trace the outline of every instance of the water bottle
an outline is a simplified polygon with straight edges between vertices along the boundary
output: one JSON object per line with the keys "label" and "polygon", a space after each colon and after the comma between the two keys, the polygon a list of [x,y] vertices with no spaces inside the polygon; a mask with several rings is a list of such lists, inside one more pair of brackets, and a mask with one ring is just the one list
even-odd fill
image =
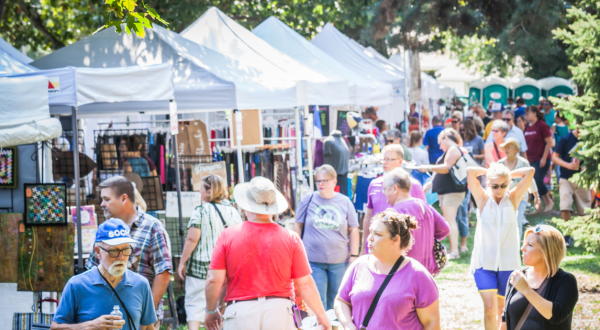
{"label": "water bottle", "polygon": [[122,319],[123,317],[123,315],[120,309],[119,305],[114,305],[113,310],[110,314],[112,316],[116,316]]}

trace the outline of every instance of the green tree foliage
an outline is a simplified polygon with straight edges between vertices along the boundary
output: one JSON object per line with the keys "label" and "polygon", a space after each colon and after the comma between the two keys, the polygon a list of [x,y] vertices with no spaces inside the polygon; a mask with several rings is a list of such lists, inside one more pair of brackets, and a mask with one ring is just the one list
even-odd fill
{"label": "green tree foliage", "polygon": [[[220,1],[212,0],[191,1],[187,0],[152,0],[143,2],[131,0],[106,0],[107,6],[101,1],[82,0],[78,1],[54,0],[18,0],[7,2],[4,18],[0,17],[0,36],[18,48],[22,45],[29,45],[34,50],[51,51],[90,35],[99,28],[108,25],[120,25],[120,23],[130,23],[129,29],[135,32],[143,31],[142,27],[147,25],[144,19],[152,20],[154,14],[169,23],[168,28],[179,33],[202,15],[210,6],[215,6],[244,26],[251,29],[270,16],[275,16],[309,39],[317,33],[317,28],[328,22],[334,23],[338,29],[353,38],[359,38],[363,28],[369,24],[372,10],[378,0],[342,0],[338,1],[328,0],[317,1],[313,0],[294,0],[272,1],[252,0],[244,1],[224,0]],[[26,13],[37,13],[39,25],[35,25]],[[21,1],[33,11],[27,12],[17,3]],[[42,33],[36,26],[42,26],[49,33]],[[139,5],[143,8],[129,10],[133,4]],[[156,11],[147,10],[146,6]]]}
{"label": "green tree foliage", "polygon": [[140,0],[139,4],[137,0],[104,0],[107,6],[107,10],[116,17],[116,19],[112,18],[109,22],[99,29],[103,29],[112,26],[116,27],[116,32],[120,34],[122,31],[121,25],[123,25],[128,35],[132,31],[137,35],[143,38],[145,36],[145,32],[144,28],[152,28],[152,22],[157,21],[165,25],[169,25],[166,21],[162,19],[155,9]]}
{"label": "green tree foliage", "polygon": [[[600,151],[600,19],[598,13],[600,9],[600,2],[584,1],[582,8],[572,8],[567,10],[567,17],[572,23],[566,28],[557,29],[553,31],[556,38],[563,41],[567,46],[566,52],[573,64],[570,68],[573,73],[573,77],[578,84],[583,87],[583,95],[571,97],[567,100],[552,98],[556,109],[572,114],[579,128],[579,138],[582,149],[575,154],[584,166],[580,174],[575,174],[572,180],[581,186],[588,188],[594,188],[597,192],[600,187],[600,160],[598,156]],[[600,209],[593,209],[590,216],[578,217],[567,222],[556,220],[558,227],[575,238],[578,244],[582,245],[590,251],[600,252]]]}

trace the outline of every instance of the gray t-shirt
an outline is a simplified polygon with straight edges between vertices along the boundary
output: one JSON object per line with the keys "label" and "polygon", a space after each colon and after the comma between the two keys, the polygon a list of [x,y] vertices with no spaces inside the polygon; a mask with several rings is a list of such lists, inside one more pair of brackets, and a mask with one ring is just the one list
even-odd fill
{"label": "gray t-shirt", "polygon": [[[480,155],[484,153],[484,142],[482,137],[478,135],[472,140],[470,141],[463,140],[463,147],[468,151],[474,155]],[[483,159],[476,159],[476,161],[480,166],[483,160]]]}
{"label": "gray t-shirt", "polygon": [[343,175],[348,173],[349,159],[350,152],[348,147],[345,142],[342,140],[341,136],[331,135],[324,141],[323,150],[324,160],[324,164],[329,164],[334,168],[338,175]]}
{"label": "gray t-shirt", "polygon": [[358,227],[359,225],[356,211],[353,204],[348,197],[338,193],[331,199],[325,199],[321,197],[318,192],[313,192],[303,198],[298,207],[295,221],[299,223],[304,223],[304,232],[303,241],[309,261],[313,262],[334,264],[348,261],[350,254],[350,244],[348,228]]}

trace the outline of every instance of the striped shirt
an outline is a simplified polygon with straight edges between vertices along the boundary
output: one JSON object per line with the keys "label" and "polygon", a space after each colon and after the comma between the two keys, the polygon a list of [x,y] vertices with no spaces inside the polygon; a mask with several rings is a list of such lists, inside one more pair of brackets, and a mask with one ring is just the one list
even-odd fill
{"label": "striped shirt", "polygon": [[[209,203],[204,203],[196,208],[188,224],[188,228],[197,228],[201,230],[201,237],[195,249],[192,253],[186,265],[186,275],[192,276],[201,279],[206,279],[214,247],[218,238],[225,228],[218,213],[213,205]],[[229,201],[224,200],[220,203],[215,203],[228,227],[242,223],[241,217],[237,209],[232,206]]]}
{"label": "striped shirt", "polygon": [[[143,276],[148,280],[151,287],[155,276],[166,271],[172,274],[173,270],[169,236],[164,226],[161,221],[147,214],[140,208],[136,206],[137,215],[131,227],[130,236],[138,242],[133,246],[133,254],[129,256],[128,265],[128,269]],[[93,251],[86,263],[86,268],[89,269],[99,264],[99,259]],[[161,300],[157,308],[157,314],[161,320],[163,313]]]}

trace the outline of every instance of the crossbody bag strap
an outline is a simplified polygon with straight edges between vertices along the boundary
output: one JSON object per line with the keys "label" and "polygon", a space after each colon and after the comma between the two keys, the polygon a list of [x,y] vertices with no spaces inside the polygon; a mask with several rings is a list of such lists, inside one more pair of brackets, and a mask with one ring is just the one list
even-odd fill
{"label": "crossbody bag strap", "polygon": [[[533,307],[533,306],[530,302],[521,317],[519,321],[514,330],[521,330],[522,327],[524,323],[528,317]],[[548,282],[548,278],[547,277],[539,287],[537,291],[540,296],[543,295],[545,287]]]}
{"label": "crossbody bag strap", "polygon": [[224,226],[224,228],[228,228],[228,226],[225,221],[221,213],[218,208],[214,202],[209,203],[212,204],[216,210]]}
{"label": "crossbody bag strap", "polygon": [[303,239],[303,237],[306,225],[306,218],[308,213],[309,207],[311,203],[314,196],[314,191],[313,193],[312,191],[311,196],[305,210],[303,227],[302,228],[301,239]]}
{"label": "crossbody bag strap", "polygon": [[382,284],[376,294],[368,310],[364,320],[363,319],[362,325],[360,329],[367,329],[368,324],[372,316],[380,298],[383,292],[395,273],[397,271],[404,260],[404,256],[400,256],[400,257],[394,265],[384,280]]}
{"label": "crossbody bag strap", "polygon": [[124,310],[126,314],[128,319],[128,323],[131,329],[136,330],[137,330],[133,322],[133,320],[128,310],[116,291],[110,284],[106,278],[102,275],[98,268],[97,269],[98,271],[103,280],[106,282],[109,287],[113,292],[119,301]]}
{"label": "crossbody bag strap", "polygon": [[503,158],[501,157],[496,143],[495,141],[493,142],[496,153],[499,161],[501,159]]}

